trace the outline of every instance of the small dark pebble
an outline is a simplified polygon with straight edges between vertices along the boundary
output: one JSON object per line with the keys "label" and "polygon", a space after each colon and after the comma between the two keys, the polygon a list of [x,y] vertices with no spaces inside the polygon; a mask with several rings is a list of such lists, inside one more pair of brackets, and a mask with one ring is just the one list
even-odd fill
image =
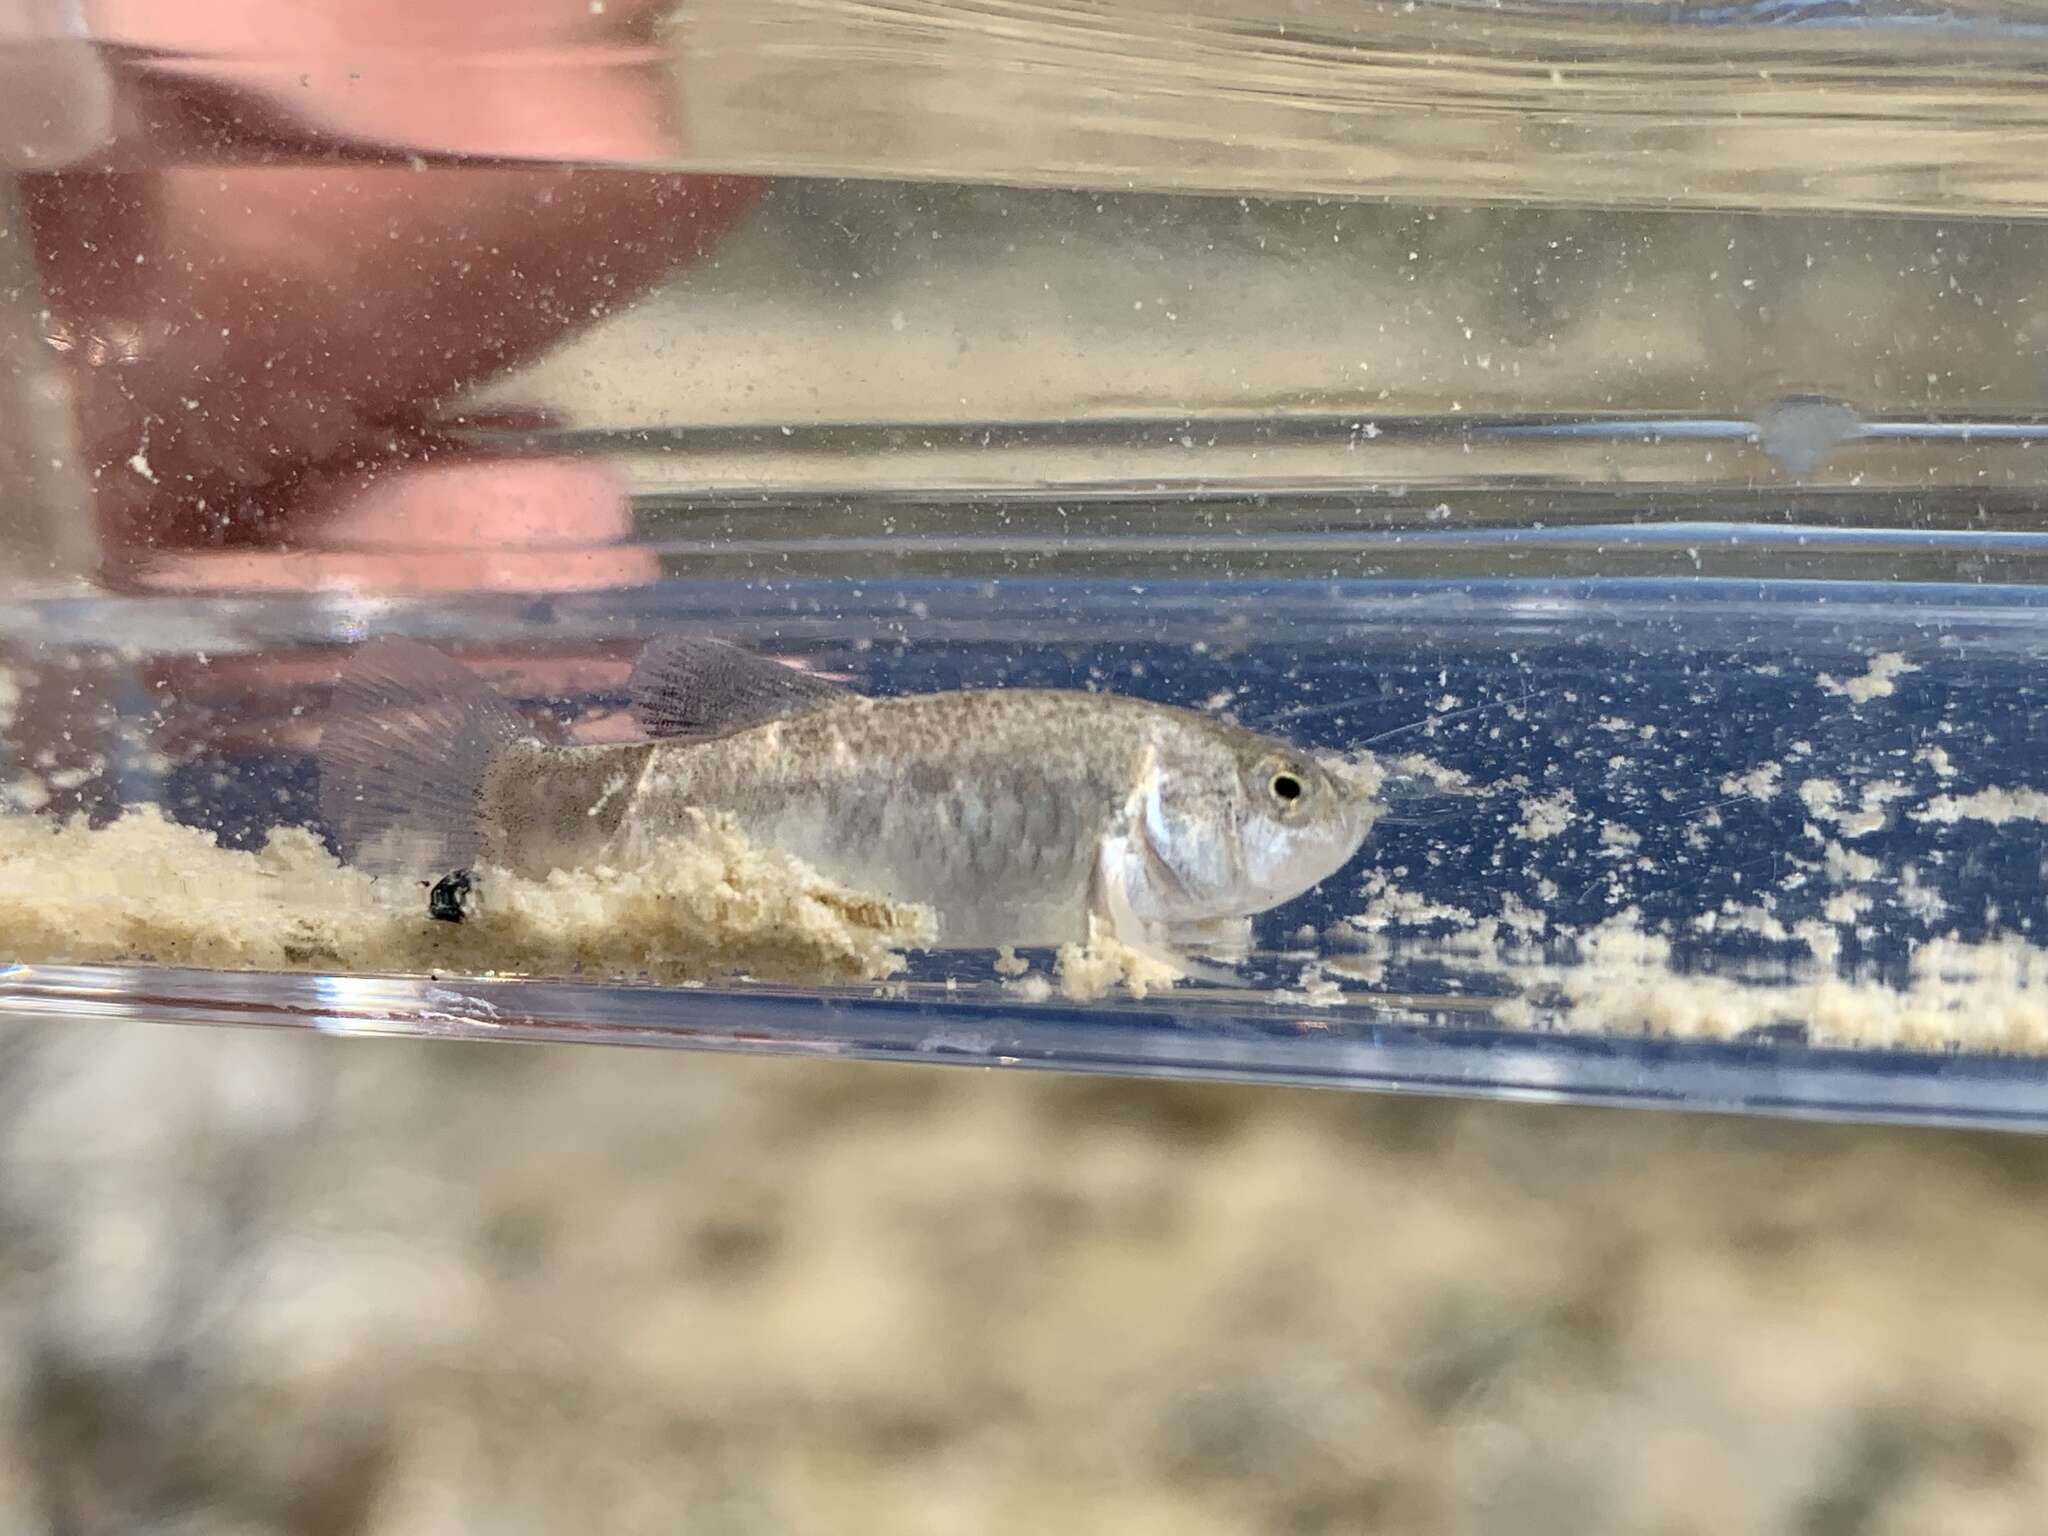
{"label": "small dark pebble", "polygon": [[443,877],[432,888],[428,897],[428,912],[432,919],[458,923],[463,921],[474,903],[474,888],[471,874],[465,870],[459,870]]}

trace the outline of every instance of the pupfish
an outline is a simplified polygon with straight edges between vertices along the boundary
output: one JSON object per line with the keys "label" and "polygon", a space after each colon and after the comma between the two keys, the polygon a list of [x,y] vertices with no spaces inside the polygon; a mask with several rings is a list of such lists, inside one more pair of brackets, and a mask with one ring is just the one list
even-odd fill
{"label": "pupfish", "polygon": [[802,860],[831,881],[936,911],[944,948],[1052,946],[1105,933],[1153,955],[1229,945],[1255,915],[1308,891],[1351,861],[1380,811],[1368,772],[1196,712],[1114,694],[1021,687],[876,698],[716,640],[669,635],[646,647],[628,681],[633,713],[650,740],[627,744],[559,745],[537,736],[509,703],[463,665],[415,641],[385,640],[359,648],[344,669],[320,748],[322,810],[351,860],[376,873],[431,877],[490,866],[537,878],[556,868],[624,867],[666,839],[688,835],[694,813],[728,813],[752,841]]}

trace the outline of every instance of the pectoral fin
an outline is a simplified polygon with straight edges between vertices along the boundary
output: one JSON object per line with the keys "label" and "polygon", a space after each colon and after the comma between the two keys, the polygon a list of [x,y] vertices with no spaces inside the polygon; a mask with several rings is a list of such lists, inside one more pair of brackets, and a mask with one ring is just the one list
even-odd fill
{"label": "pectoral fin", "polygon": [[1151,926],[1135,912],[1130,899],[1131,882],[1144,876],[1148,851],[1128,834],[1120,833],[1104,838],[1099,849],[1091,891],[1091,913],[1102,930],[1126,947],[1191,979],[1214,985],[1236,985],[1239,979],[1233,971],[1200,962],[1157,937]]}
{"label": "pectoral fin", "polygon": [[1174,947],[1204,952],[1214,958],[1235,964],[1243,962],[1251,952],[1254,930],[1250,917],[1231,917],[1169,926],[1167,939]]}

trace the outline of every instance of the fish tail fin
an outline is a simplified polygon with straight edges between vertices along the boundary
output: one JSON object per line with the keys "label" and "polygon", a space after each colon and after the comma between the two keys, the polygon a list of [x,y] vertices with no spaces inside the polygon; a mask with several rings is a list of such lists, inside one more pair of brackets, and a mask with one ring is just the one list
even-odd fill
{"label": "fish tail fin", "polygon": [[408,639],[369,642],[352,653],[342,667],[317,752],[321,811],[348,861],[376,874],[439,874],[471,867],[483,851],[482,795],[486,772],[501,749],[533,733],[517,711],[472,671],[433,648]]}

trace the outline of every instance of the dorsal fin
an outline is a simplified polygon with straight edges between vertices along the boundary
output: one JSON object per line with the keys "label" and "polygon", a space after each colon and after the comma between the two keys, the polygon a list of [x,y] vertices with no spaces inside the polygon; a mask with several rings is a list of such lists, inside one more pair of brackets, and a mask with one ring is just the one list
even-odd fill
{"label": "dorsal fin", "polygon": [[774,662],[718,640],[671,634],[648,643],[636,661],[628,682],[632,713],[642,728],[655,737],[707,737],[805,714],[854,695],[839,684]]}

